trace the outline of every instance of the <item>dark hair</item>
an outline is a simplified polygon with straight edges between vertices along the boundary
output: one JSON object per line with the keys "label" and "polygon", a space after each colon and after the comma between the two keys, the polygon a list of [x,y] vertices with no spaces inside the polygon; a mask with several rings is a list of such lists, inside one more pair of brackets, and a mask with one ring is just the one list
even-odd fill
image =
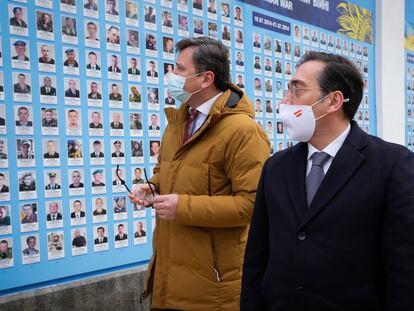
{"label": "dark hair", "polygon": [[343,110],[346,117],[350,120],[352,120],[358,108],[363,96],[363,81],[361,75],[355,65],[346,58],[341,56],[322,52],[308,51],[303,57],[298,64],[298,67],[307,62],[311,61],[315,61],[324,63],[324,67],[317,78],[320,88],[323,89],[325,95],[334,91],[341,91],[345,99],[349,99],[349,101],[343,104]]}
{"label": "dark hair", "polygon": [[97,228],[97,230],[98,232],[101,228],[104,232],[105,230],[105,228],[101,226]]}
{"label": "dark hair", "polygon": [[214,83],[217,89],[224,91],[228,88],[228,84],[230,80],[230,72],[229,68],[230,66],[228,56],[228,50],[222,42],[208,37],[199,37],[195,38],[188,38],[181,40],[176,43],[176,51],[180,52],[185,49],[191,47],[195,47],[192,59],[198,74],[205,71],[211,71],[215,74]]}

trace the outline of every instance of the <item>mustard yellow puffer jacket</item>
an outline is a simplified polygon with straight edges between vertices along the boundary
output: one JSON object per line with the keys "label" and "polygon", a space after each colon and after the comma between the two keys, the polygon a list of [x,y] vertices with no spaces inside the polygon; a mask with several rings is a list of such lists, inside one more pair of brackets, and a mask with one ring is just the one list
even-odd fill
{"label": "mustard yellow puffer jacket", "polygon": [[239,299],[243,258],[248,230],[258,182],[263,164],[269,156],[269,142],[263,129],[255,123],[253,105],[244,94],[236,106],[232,108],[225,106],[232,88],[237,89],[233,84],[216,101],[203,125],[186,144],[182,145],[185,123],[188,113],[188,106],[184,104],[179,109],[171,108],[165,109],[168,122],[162,141],[159,163],[155,168],[152,180],[158,187],[160,194],[175,193],[179,195],[176,221],[170,221],[157,219],[153,240],[153,254],[148,270],[145,297],[152,293],[152,308],[166,308],[182,310],[225,310],[234,311],[239,309]]}

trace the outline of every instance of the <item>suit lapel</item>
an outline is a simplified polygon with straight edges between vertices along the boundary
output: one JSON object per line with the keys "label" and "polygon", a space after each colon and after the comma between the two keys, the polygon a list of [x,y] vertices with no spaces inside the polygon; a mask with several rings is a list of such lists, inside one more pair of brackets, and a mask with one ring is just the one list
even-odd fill
{"label": "suit lapel", "polygon": [[360,151],[366,144],[366,134],[362,132],[356,124],[352,122],[351,131],[344,143],[336,155],[311,204],[307,210],[301,222],[301,226],[305,225],[320,213],[352,177],[361,166],[365,160],[365,156]]}
{"label": "suit lapel", "polygon": [[284,167],[285,179],[287,182],[287,188],[289,192],[291,199],[293,203],[293,208],[296,214],[299,219],[301,218],[306,209],[306,197],[305,182],[306,168],[308,148],[306,143],[300,143],[300,144],[292,148],[292,156],[288,158],[288,163]]}

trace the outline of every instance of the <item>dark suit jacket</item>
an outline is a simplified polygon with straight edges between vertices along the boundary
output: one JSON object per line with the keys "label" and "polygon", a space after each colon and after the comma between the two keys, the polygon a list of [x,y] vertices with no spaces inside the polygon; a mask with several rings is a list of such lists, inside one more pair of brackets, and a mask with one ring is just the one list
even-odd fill
{"label": "dark suit jacket", "polygon": [[241,311],[272,310],[365,311],[372,310],[414,310],[414,190],[414,154],[402,146],[386,142],[376,137],[367,135],[353,121],[351,131],[333,161],[308,209],[306,201],[305,179],[308,148],[305,142],[275,154],[265,164],[259,184],[245,255],[241,297]]}
{"label": "dark suit jacket", "polygon": [[46,87],[44,86],[43,85],[40,89],[41,96],[42,95],[56,96],[56,89],[54,87],[50,87],[50,88],[49,92],[46,91]]}
{"label": "dark suit jacket", "polygon": [[[56,220],[62,220],[62,215],[61,213],[57,213]],[[51,216],[50,214],[51,213],[47,214],[47,221],[51,221]]]}
{"label": "dark suit jacket", "polygon": [[118,241],[127,240],[127,234],[124,233],[122,239],[120,235],[121,234],[117,234],[115,237],[115,241]]}
{"label": "dark suit jacket", "polygon": [[123,129],[123,123],[119,123],[117,128],[116,126],[115,128],[115,126],[114,122],[111,122],[110,125],[111,128],[114,129]]}
{"label": "dark suit jacket", "polygon": [[[158,72],[154,71],[154,76],[152,77],[158,77]],[[147,71],[147,76],[150,77],[151,77],[151,71]]]}
{"label": "dark suit jacket", "polygon": [[101,243],[99,242],[99,238],[97,238],[94,240],[94,244],[103,244],[108,243],[108,241],[107,237],[103,237],[102,240],[103,238],[103,242]]}
{"label": "dark suit jacket", "polygon": [[91,153],[90,156],[92,158],[99,158],[104,157],[104,155],[101,151],[98,156],[99,157],[96,156],[95,152]]}
{"label": "dark suit jacket", "polygon": [[80,91],[76,89],[75,88],[75,93],[74,93],[69,89],[68,88],[65,92],[65,97],[78,98],[80,97]]}
{"label": "dark suit jacket", "polygon": [[128,74],[131,74],[140,75],[140,70],[139,69],[135,69],[136,71],[134,74],[133,71],[132,67],[128,69]]}
{"label": "dark suit jacket", "polygon": [[[71,218],[76,218],[76,213],[74,212],[71,213]],[[80,213],[80,217],[85,217],[85,212],[81,211]]]}
{"label": "dark suit jacket", "polygon": [[[99,65],[95,65],[95,70],[100,70],[100,66]],[[86,68],[88,69],[92,69],[92,68],[91,64],[88,64]]]}

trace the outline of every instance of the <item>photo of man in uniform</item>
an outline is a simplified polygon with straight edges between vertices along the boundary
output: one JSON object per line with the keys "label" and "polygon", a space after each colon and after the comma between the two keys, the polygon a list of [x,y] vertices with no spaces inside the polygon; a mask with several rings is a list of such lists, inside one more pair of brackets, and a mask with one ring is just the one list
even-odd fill
{"label": "photo of man in uniform", "polygon": [[29,57],[26,54],[26,42],[21,40],[18,40],[14,42],[13,45],[15,49],[15,53],[16,55],[12,57],[13,60],[24,61],[29,61]]}
{"label": "photo of man in uniform", "polygon": [[10,18],[10,25],[13,26],[18,27],[27,28],[27,23],[22,19],[23,17],[23,8],[21,7],[14,7],[13,10],[14,17]]}
{"label": "photo of man in uniform", "polygon": [[4,205],[0,205],[0,227],[5,226],[10,226],[11,224],[9,213],[9,209],[8,207]]}
{"label": "photo of man in uniform", "polygon": [[49,179],[49,185],[48,183],[45,187],[45,190],[56,190],[61,189],[61,187],[56,181],[57,174],[54,172],[50,172],[48,173]]}
{"label": "photo of man in uniform", "polygon": [[58,120],[55,118],[53,109],[51,109],[47,108],[43,110],[42,127],[57,127],[58,125]]}
{"label": "photo of man in uniform", "polygon": [[89,124],[89,128],[92,129],[102,129],[103,127],[102,123],[101,122],[101,116],[100,112],[96,111],[93,111],[91,115],[92,122],[90,123]]}
{"label": "photo of man in uniform", "polygon": [[114,112],[112,116],[113,121],[110,124],[111,129],[123,129],[123,123],[121,121],[121,114],[118,112]]}
{"label": "photo of man in uniform", "polygon": [[0,173],[0,193],[8,193],[9,191],[9,186],[4,183],[6,182],[5,175],[2,173]]}
{"label": "photo of man in uniform", "polygon": [[99,94],[98,87],[98,83],[94,81],[90,83],[90,92],[88,94],[88,99],[92,99],[101,100],[102,98],[102,96],[100,92]]}
{"label": "photo of man in uniform", "polygon": [[102,145],[100,141],[99,140],[95,140],[93,143],[93,151],[90,155],[91,158],[102,158],[104,157],[104,153],[101,151]]}
{"label": "photo of man in uniform", "polygon": [[142,221],[138,221],[137,224],[137,230],[134,234],[135,239],[136,238],[144,237],[146,236],[146,232],[147,231],[143,230],[143,223]]}
{"label": "photo of man in uniform", "polygon": [[4,160],[8,158],[7,151],[6,149],[5,151],[5,144],[4,140],[0,140],[0,160]]}
{"label": "photo of man in uniform", "polygon": [[122,147],[121,141],[119,140],[115,140],[115,142],[113,144],[114,147],[114,151],[111,155],[111,156],[116,158],[119,157],[123,157],[125,156],[123,152],[121,151]]}
{"label": "photo of man in uniform", "polygon": [[111,88],[112,92],[109,95],[109,100],[112,101],[122,101],[122,94],[119,93],[119,88],[117,84],[115,83],[114,82],[111,86]]}
{"label": "photo of man in uniform", "polygon": [[17,77],[18,79],[18,83],[16,83],[13,85],[14,93],[23,94],[29,94],[31,93],[31,89],[30,85],[26,84],[26,75],[22,73],[19,73]]}
{"label": "photo of man in uniform", "polygon": [[76,88],[76,82],[74,79],[70,79],[68,82],[68,89],[65,90],[65,97],[72,98],[80,98],[80,93],[79,89]]}
{"label": "photo of man in uniform", "polygon": [[44,45],[44,44],[40,46],[40,52],[41,56],[39,58],[39,63],[46,64],[55,64],[55,60],[52,58],[51,57],[49,53],[50,53],[50,49],[48,45]]}
{"label": "photo of man in uniform", "polygon": [[56,142],[53,140],[48,140],[46,144],[46,148],[47,150],[45,154],[43,155],[44,159],[55,159],[59,158],[59,154],[56,150]]}
{"label": "photo of man in uniform", "polygon": [[36,223],[38,220],[36,210],[36,205],[34,204],[24,204],[22,208],[23,216],[23,217],[21,220],[21,224],[25,224]]}
{"label": "photo of man in uniform", "polygon": [[34,153],[32,147],[32,141],[28,139],[24,139],[20,140],[18,138],[18,146],[17,159],[34,159]]}
{"label": "photo of man in uniform", "polygon": [[62,16],[62,34],[65,35],[73,37],[76,37],[77,35],[76,24],[76,20],[75,18],[67,17]]}
{"label": "photo of man in uniform", "polygon": [[66,50],[65,49],[66,59],[64,63],[64,66],[72,67],[74,68],[78,68],[79,66],[79,65],[76,59],[76,54],[74,49],[70,48]]}
{"label": "photo of man in uniform", "polygon": [[37,11],[37,30],[52,33],[53,31],[53,24],[52,15],[48,13],[39,11],[38,13]]}
{"label": "photo of man in uniform", "polygon": [[100,187],[105,186],[105,183],[102,182],[103,176],[103,170],[101,169],[96,169],[92,174],[93,178],[92,183],[91,182],[92,187]]}

